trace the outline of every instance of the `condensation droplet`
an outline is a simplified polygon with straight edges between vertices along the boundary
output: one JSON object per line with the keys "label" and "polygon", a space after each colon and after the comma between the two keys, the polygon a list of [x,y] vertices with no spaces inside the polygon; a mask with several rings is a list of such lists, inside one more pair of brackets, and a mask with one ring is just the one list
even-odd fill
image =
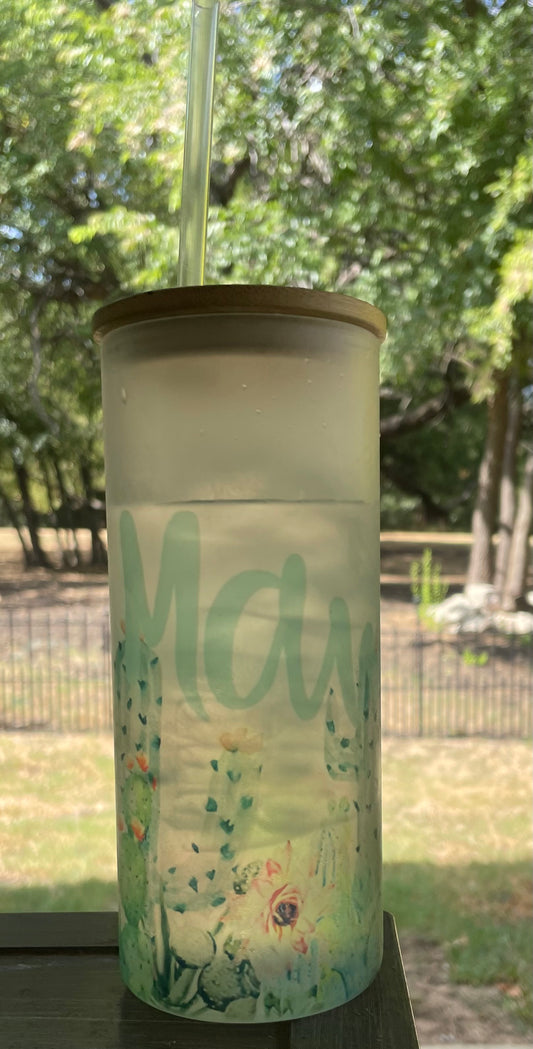
{"label": "condensation droplet", "polygon": [[323,421],[325,422],[322,422],[322,428],[327,428],[327,422]]}
{"label": "condensation droplet", "polygon": [[242,389],[248,389],[247,384],[243,383],[242,385]]}
{"label": "condensation droplet", "polygon": [[126,390],[123,386],[121,389],[121,395],[120,393],[122,403],[125,404],[127,401],[127,394]]}
{"label": "condensation droplet", "polygon": [[305,380],[307,381],[307,384],[312,384],[312,380],[310,379]]}
{"label": "condensation droplet", "polygon": [[205,434],[205,430],[204,428],[200,428],[199,433],[200,435],[204,435]]}
{"label": "condensation droplet", "polygon": [[262,410],[258,408],[255,409],[256,414],[262,414]]}

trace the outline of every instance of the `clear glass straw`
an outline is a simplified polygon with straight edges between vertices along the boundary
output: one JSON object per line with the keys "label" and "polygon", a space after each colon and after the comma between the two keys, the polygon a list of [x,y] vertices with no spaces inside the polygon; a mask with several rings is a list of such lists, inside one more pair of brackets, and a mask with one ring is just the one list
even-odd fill
{"label": "clear glass straw", "polygon": [[217,0],[192,0],[192,17],[186,111],[182,190],[180,220],[180,241],[178,271],[178,286],[203,284],[205,257],[207,218],[209,198],[209,183],[216,46],[219,4]]}

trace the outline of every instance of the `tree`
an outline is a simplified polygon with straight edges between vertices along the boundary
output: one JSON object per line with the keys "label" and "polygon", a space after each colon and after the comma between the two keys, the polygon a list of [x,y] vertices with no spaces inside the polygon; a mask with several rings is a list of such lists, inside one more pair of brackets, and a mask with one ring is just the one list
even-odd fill
{"label": "tree", "polygon": [[[48,562],[39,544],[38,525],[41,511],[54,511],[77,493],[77,457],[94,456],[94,469],[102,468],[99,441],[100,417],[99,359],[89,332],[90,315],[94,302],[120,289],[110,243],[100,236],[86,246],[74,248],[68,236],[72,226],[95,201],[94,178],[80,154],[67,148],[75,116],[75,94],[80,71],[63,57],[69,30],[57,31],[63,10],[52,15],[43,4],[5,3],[0,14],[2,42],[2,85],[0,89],[0,190],[2,202],[2,223],[0,230],[1,331],[0,336],[0,467],[4,480],[4,505],[10,504],[10,516],[19,523],[18,507],[31,536],[32,552],[24,555],[44,565]],[[106,178],[102,168],[97,178]]]}
{"label": "tree", "polygon": [[[395,0],[368,0],[350,5],[338,0],[311,0],[300,7],[287,0],[259,0],[251,6],[224,0],[221,14],[207,268],[207,281],[290,284],[341,291],[374,301],[388,314],[391,334],[382,352],[384,464],[388,477],[407,488],[415,457],[408,447],[407,426],[453,425],[472,390],[480,403],[491,397],[493,387],[486,370],[487,336],[479,321],[495,309],[501,287],[503,260],[520,244],[527,204],[515,195],[513,175],[527,151],[530,11],[518,0],[493,5],[469,0],[406,6]],[[88,319],[94,303],[111,295],[175,283],[179,240],[180,180],[188,39],[188,4],[151,0],[109,3],[67,0],[57,9],[39,0],[5,0],[0,16],[5,58],[0,176],[3,181],[5,224],[0,231],[0,268],[9,290],[1,305],[21,330],[1,356],[21,355],[27,391],[37,371],[31,316],[38,309],[41,366],[33,386],[58,429],[53,449],[63,465],[79,442],[68,422],[73,417],[87,453],[98,418],[92,378],[76,375],[84,406],[45,395],[49,369],[54,361],[54,384],[66,371],[71,337],[89,352]],[[427,468],[418,456],[416,486],[427,502],[446,513],[447,499],[431,492],[434,456],[426,439]],[[453,500],[465,498],[464,472],[472,469],[471,456],[459,452],[453,468]],[[499,184],[516,197],[499,220]],[[401,455],[394,448],[402,430]]]}
{"label": "tree", "polygon": [[[526,509],[529,480],[528,464],[533,433],[533,416],[530,403],[531,347],[532,330],[529,303],[533,289],[533,235],[527,226],[531,211],[531,158],[522,153],[511,171],[502,176],[491,189],[497,201],[485,236],[490,245],[502,230],[511,231],[511,242],[503,256],[496,279],[496,293],[490,307],[473,310],[470,319],[471,328],[485,349],[485,357],[479,379],[480,395],[489,397],[489,425],[472,525],[473,543],[468,572],[468,582],[494,582],[496,600],[509,610],[521,599],[526,585],[530,520]],[[515,487],[519,464],[527,454],[520,514],[516,513]],[[493,563],[492,537],[498,526],[499,540],[495,567]]]}

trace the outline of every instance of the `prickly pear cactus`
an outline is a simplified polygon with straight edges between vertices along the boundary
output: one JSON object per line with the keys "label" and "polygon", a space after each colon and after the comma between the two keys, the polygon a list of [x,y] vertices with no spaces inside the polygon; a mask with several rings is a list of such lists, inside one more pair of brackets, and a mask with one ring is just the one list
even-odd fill
{"label": "prickly pear cactus", "polygon": [[150,931],[160,894],[159,879],[157,872],[157,847],[159,820],[159,801],[160,729],[162,698],[161,670],[158,656],[139,638],[138,655],[139,676],[134,682],[128,678],[125,640],[118,643],[114,663],[116,738],[116,774],[118,837],[118,868],[121,906],[120,960],[123,977],[131,988],[144,997],[149,996],[158,977],[156,956],[153,949]]}
{"label": "prickly pear cactus", "polygon": [[[121,901],[120,961],[124,980],[139,997],[167,1011],[193,1018],[239,1022],[283,1019],[331,1008],[360,990],[362,958],[369,971],[379,966],[379,890],[375,876],[379,846],[379,744],[377,655],[373,632],[369,627],[362,634],[358,663],[359,714],[355,730],[332,687],[327,698],[324,716],[324,774],[333,786],[316,820],[323,828],[309,838],[268,849],[253,847],[255,822],[262,817],[263,740],[261,733],[236,723],[218,733],[218,750],[205,753],[205,767],[197,773],[205,788],[200,797],[201,817],[186,849],[181,838],[174,858],[162,870],[159,854],[162,682],[158,655],[140,638],[134,661],[126,660],[126,641],[119,642],[114,665],[117,730],[117,804],[119,819],[119,874]],[[138,677],[131,681],[127,666],[139,667]]]}
{"label": "prickly pear cactus", "polygon": [[356,932],[349,944],[344,934],[346,926],[357,930],[364,913],[373,915],[369,925],[375,928],[379,923],[380,894],[377,873],[381,868],[381,824],[379,747],[380,735],[379,712],[379,668],[377,644],[372,629],[368,623],[362,634],[358,658],[358,690],[360,715],[356,730],[347,727],[341,704],[331,687],[326,704],[324,731],[324,760],[327,772],[332,781],[345,784],[346,795],[330,804],[331,827],[324,837],[321,850],[321,864],[328,855],[338,893],[339,905],[334,916],[326,918],[322,931],[330,942],[337,944],[336,955],[343,973],[353,975],[356,958],[374,952],[373,964],[379,965],[380,942],[365,935],[359,942]]}

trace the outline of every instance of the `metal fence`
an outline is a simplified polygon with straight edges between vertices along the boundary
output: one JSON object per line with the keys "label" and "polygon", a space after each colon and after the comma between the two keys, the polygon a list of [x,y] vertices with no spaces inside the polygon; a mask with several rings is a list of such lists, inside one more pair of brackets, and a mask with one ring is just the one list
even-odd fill
{"label": "metal fence", "polygon": [[54,606],[48,609],[16,609],[0,610],[0,729],[48,730],[69,732],[109,730],[112,726],[112,701],[110,659],[109,619],[106,607],[72,608],[68,606]]}
{"label": "metal fence", "polygon": [[478,736],[525,739],[533,735],[533,638],[493,633],[454,636],[423,629],[419,625],[413,632],[385,632],[382,637],[382,709],[383,733],[390,735],[437,737]]}
{"label": "metal fence", "polygon": [[[382,631],[382,725],[384,735],[445,737],[479,735],[496,738],[527,738],[533,735],[533,639],[492,634],[467,637],[455,637],[423,629],[420,624],[413,630]],[[106,731],[112,728],[111,669],[108,613],[106,607],[71,608],[55,606],[49,609],[0,609],[0,730],[46,730],[59,732]]]}

